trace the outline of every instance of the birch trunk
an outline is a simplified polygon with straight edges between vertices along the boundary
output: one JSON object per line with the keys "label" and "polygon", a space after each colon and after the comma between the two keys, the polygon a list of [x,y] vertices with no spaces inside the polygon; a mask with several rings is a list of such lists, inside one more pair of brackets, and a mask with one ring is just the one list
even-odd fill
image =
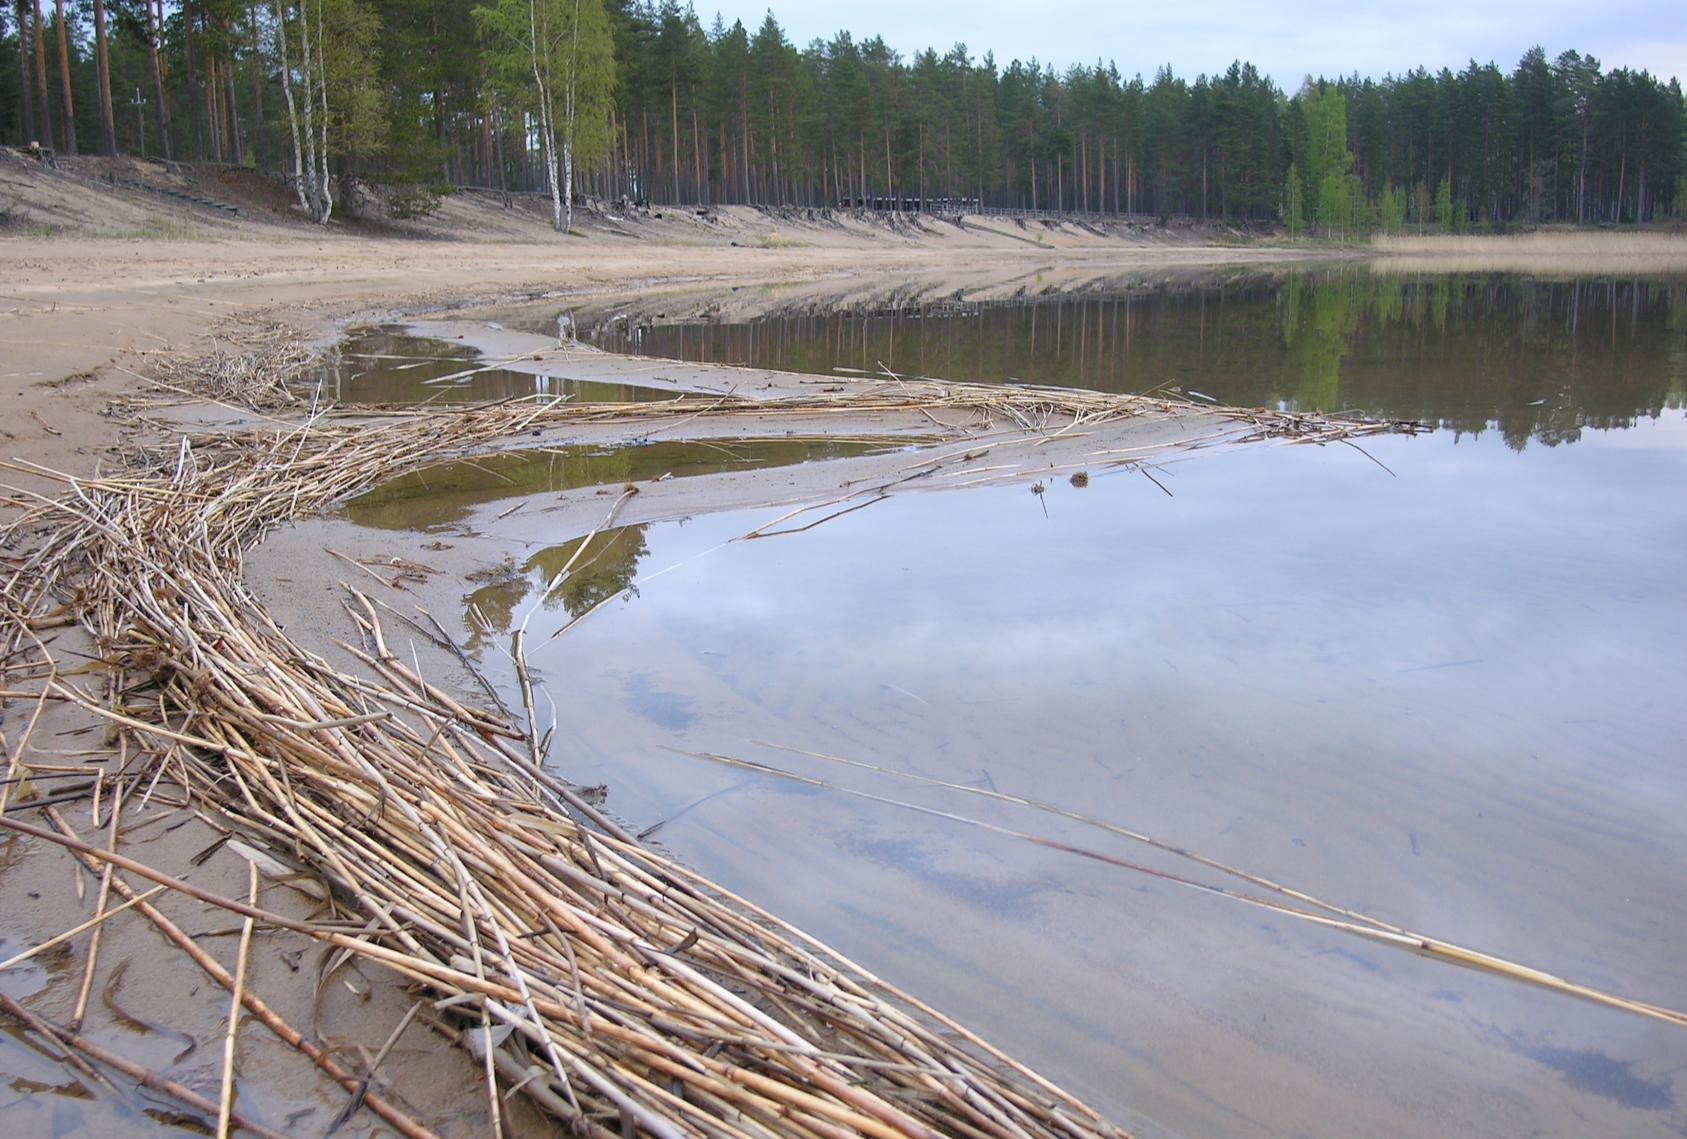
{"label": "birch trunk", "polygon": [[321,221],[321,195],[317,177],[318,171],[315,120],[315,80],[316,72],[313,57],[308,6],[308,0],[299,0],[302,73],[304,84],[303,119],[306,167],[304,186],[308,211],[314,220]]}
{"label": "birch trunk", "polygon": [[539,24],[537,18],[537,0],[530,0],[530,60],[539,97],[541,143],[553,209],[553,228],[559,232],[565,232],[565,224],[552,117],[549,54],[541,71]]}
{"label": "birch trunk", "polygon": [[320,213],[317,220],[321,225],[326,226],[331,216],[334,202],[329,174],[329,151],[328,147],[329,119],[329,109],[326,86],[326,58],[323,51],[322,40],[324,22],[321,0],[318,0],[316,68],[321,112],[321,131],[318,155],[320,160],[319,189]]}
{"label": "birch trunk", "polygon": [[293,92],[291,78],[291,62],[289,58],[285,30],[285,12],[282,6],[282,0],[273,0],[277,21],[277,43],[282,84],[287,108],[293,148],[294,166],[294,184],[301,208],[309,212],[312,207],[306,193],[306,173],[301,143],[299,115]]}
{"label": "birch trunk", "polygon": [[575,0],[573,25],[571,31],[571,49],[565,88],[565,116],[563,149],[564,187],[564,212],[562,232],[567,233],[572,231],[573,195],[572,175],[573,171],[573,148],[576,111],[576,83],[578,60],[579,0]]}

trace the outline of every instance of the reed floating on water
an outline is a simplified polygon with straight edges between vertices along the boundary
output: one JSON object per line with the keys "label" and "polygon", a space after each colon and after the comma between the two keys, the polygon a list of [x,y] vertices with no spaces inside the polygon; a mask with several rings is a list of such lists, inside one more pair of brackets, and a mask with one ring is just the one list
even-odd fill
{"label": "reed floating on water", "polygon": [[[389,648],[375,603],[347,589],[356,672],[337,667],[287,636],[243,584],[242,554],[268,530],[410,468],[538,429],[608,421],[674,425],[714,416],[953,410],[1026,432],[1060,431],[1132,416],[1190,411],[1165,400],[1030,388],[1009,389],[895,380],[850,392],[771,401],[725,397],[623,405],[516,402],[456,411],[414,411],[350,422],[323,415],[274,429],[183,437],[140,469],[87,480],[61,475],[62,497],[35,497],[7,538],[33,544],[1,586],[7,662],[36,648],[30,674],[42,697],[72,701],[137,745],[120,779],[128,797],[149,795],[164,772],[254,852],[324,882],[332,907],[326,919],[299,922],[192,886],[113,850],[0,814],[0,826],[72,847],[88,865],[111,868],[111,889],[156,923],[164,921],[126,879],[145,879],[247,918],[297,933],[388,969],[418,986],[485,1070],[489,1111],[513,1087],[584,1136],[645,1135],[658,1139],[927,1139],[1116,1139],[1119,1129],[1042,1077],[849,960],[644,847],[548,771],[530,725],[516,726],[431,684]],[[1345,422],[1283,412],[1200,409],[1205,436],[1327,442],[1412,426]],[[112,671],[98,691],[57,670],[32,625],[70,612],[88,629]],[[248,984],[176,940],[250,1012],[309,1055],[308,1043],[274,1017]],[[405,1134],[427,1134],[423,1126],[383,1112]],[[227,1127],[231,1089],[225,1081],[219,1110]]]}

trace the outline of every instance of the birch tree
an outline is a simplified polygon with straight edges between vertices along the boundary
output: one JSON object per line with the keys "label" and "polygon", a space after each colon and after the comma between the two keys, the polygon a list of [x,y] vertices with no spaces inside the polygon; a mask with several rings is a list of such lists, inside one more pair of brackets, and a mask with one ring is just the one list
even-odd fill
{"label": "birch tree", "polygon": [[495,4],[474,9],[475,20],[491,40],[488,57],[493,72],[509,91],[522,93],[536,114],[542,162],[551,199],[554,229],[564,233],[572,231],[574,167],[578,163],[597,163],[607,154],[610,143],[609,121],[615,74],[611,29],[601,0],[498,0]]}
{"label": "birch tree", "polygon": [[376,79],[379,23],[374,13],[356,0],[273,0],[279,68],[293,145],[295,182],[301,205],[317,223],[326,225],[334,210],[332,160],[348,161],[355,156],[372,151],[382,136],[385,120],[381,94]]}

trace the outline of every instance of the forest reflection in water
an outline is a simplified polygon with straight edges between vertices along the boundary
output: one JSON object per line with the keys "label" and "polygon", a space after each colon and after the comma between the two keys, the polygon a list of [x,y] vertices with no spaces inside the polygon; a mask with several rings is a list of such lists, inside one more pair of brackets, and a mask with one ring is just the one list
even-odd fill
{"label": "forest reflection in water", "polygon": [[771,305],[766,315],[747,320],[604,318],[586,330],[595,344],[614,351],[823,374],[840,369],[984,382],[1021,382],[1123,392],[1173,391],[1232,405],[1359,411],[1395,418],[1415,418],[1469,434],[1497,428],[1512,448],[1575,441],[1584,427],[1621,427],[1681,405],[1687,392],[1687,280],[1651,277],[1550,280],[1500,274],[1406,275],[1350,266],[1199,279],[1176,287],[1110,289],[1102,284],[1074,292],[1023,291],[980,301],[917,290],[908,303]]}
{"label": "forest reflection in water", "polygon": [[[778,365],[862,367],[894,338],[899,369],[922,341],[933,374],[994,338],[1036,351],[1066,365],[1041,381],[1178,387],[1226,401],[1378,409],[1449,426],[1426,437],[1366,440],[1373,463],[1348,448],[1235,448],[1168,465],[1159,485],[1098,467],[1085,481],[900,496],[777,541],[738,542],[775,508],[650,521],[563,541],[546,516],[558,485],[582,485],[541,452],[488,478],[471,468],[376,492],[349,513],[372,525],[484,537],[503,545],[463,589],[460,630],[491,682],[513,691],[505,632],[524,626],[533,675],[554,703],[555,764],[568,779],[609,786],[608,808],[700,870],[952,1013],[1145,1136],[1679,1135],[1687,1132],[1679,1029],[1151,881],[1090,860],[838,792],[837,784],[1083,846],[1101,841],[1072,823],[824,762],[817,752],[1080,809],[1413,929],[1673,1008],[1687,1007],[1681,914],[1687,913],[1682,704],[1671,696],[1687,622],[1679,569],[1687,555],[1687,415],[1687,289],[1668,281],[1394,278],[1345,269],[923,316],[792,313],[753,326],[757,344],[780,327],[790,353]],[[654,476],[633,447],[581,471],[597,480]],[[803,785],[704,762],[707,752],[758,760],[819,781]],[[1113,851],[1169,871],[1163,852]]]}
{"label": "forest reflection in water", "polygon": [[461,343],[413,334],[397,324],[353,328],[327,357],[316,375],[324,397],[336,403],[359,405],[434,403],[477,403],[524,397],[569,398],[585,401],[626,402],[663,398],[645,387],[578,380],[488,364],[477,349]]}

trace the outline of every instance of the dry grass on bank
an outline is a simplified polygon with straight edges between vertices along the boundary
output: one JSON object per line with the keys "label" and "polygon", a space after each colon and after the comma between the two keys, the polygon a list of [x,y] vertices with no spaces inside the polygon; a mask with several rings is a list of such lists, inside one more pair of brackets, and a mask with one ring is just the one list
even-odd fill
{"label": "dry grass on bank", "polygon": [[[71,848],[105,882],[96,921],[130,904],[247,1010],[407,1137],[433,1133],[290,1024],[141,896],[149,882],[392,971],[415,985],[417,1011],[464,1047],[484,1073],[490,1114],[516,1089],[579,1134],[677,1139],[921,1139],[938,1134],[980,1139],[1119,1139],[1114,1126],[1011,1058],[825,947],[645,847],[551,774],[523,668],[521,719],[469,705],[425,680],[387,647],[377,605],[352,591],[346,600],[357,672],[342,671],[279,629],[242,581],[243,553],[267,531],[406,470],[539,428],[606,420],[666,422],[736,413],[945,409],[1038,430],[1185,408],[1155,400],[1082,393],[895,382],[855,393],[785,401],[683,400],[657,405],[506,404],[343,423],[327,416],[261,431],[186,437],[123,474],[63,481],[62,497],[13,502],[27,511],[5,536],[18,556],[0,590],[6,694],[72,703],[107,725],[128,762],[93,781],[94,812],[113,845],[83,841],[31,781],[27,728],[13,742],[0,800],[0,827]],[[292,920],[263,907],[257,874],[246,899],[215,896],[128,856],[116,844],[124,803],[144,802],[161,783],[182,788],[273,881],[303,881],[324,903],[315,920]],[[1412,425],[1342,423],[1288,413],[1219,411],[1232,437],[1328,442]],[[39,630],[69,622],[85,627],[103,655],[96,668],[55,659]],[[7,1005],[35,1029],[105,1064],[76,1034]],[[202,380],[222,391],[228,374],[267,388],[261,367],[219,366]],[[444,629],[420,632],[455,652]],[[219,1108],[231,1110],[230,1063]]]}
{"label": "dry grass on bank", "polygon": [[1687,272],[1687,232],[1619,230],[1555,229],[1515,235],[1392,235],[1373,238],[1370,249],[1380,257],[1373,267],[1381,271],[1498,272],[1548,272],[1553,274],[1654,273]]}

